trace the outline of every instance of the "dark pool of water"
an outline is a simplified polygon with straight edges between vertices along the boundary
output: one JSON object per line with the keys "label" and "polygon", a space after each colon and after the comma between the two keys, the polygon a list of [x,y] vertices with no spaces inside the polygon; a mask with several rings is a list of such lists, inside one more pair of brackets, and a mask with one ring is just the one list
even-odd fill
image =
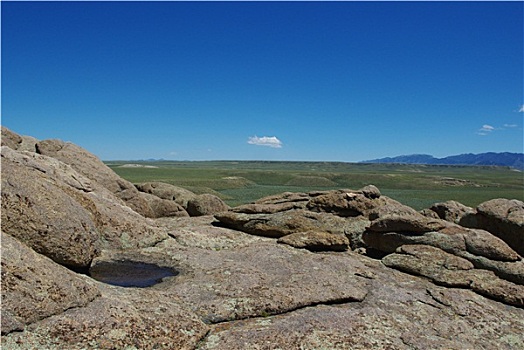
{"label": "dark pool of water", "polygon": [[105,262],[99,263],[89,269],[89,275],[98,281],[113,285],[125,287],[138,287],[142,288],[151,286],[161,282],[163,278],[178,275],[177,271],[167,267],[161,267],[157,265],[148,263],[128,261],[117,261],[115,262]]}

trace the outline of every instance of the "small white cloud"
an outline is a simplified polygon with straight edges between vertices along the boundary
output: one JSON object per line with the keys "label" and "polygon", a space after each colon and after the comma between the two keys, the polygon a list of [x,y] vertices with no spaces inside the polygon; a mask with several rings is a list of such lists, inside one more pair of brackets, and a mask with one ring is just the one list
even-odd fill
{"label": "small white cloud", "polygon": [[519,126],[516,124],[504,124],[503,126],[506,128],[516,128]]}
{"label": "small white cloud", "polygon": [[282,147],[282,143],[276,136],[270,137],[263,136],[265,137],[259,137],[255,136],[253,137],[249,137],[248,142],[246,143],[261,146],[265,146],[275,148],[280,148]]}
{"label": "small white cloud", "polygon": [[520,106],[519,112],[524,113],[524,104]]}
{"label": "small white cloud", "polygon": [[485,124],[477,132],[477,134],[483,136],[487,135],[496,129],[493,126]]}
{"label": "small white cloud", "polygon": [[170,153],[169,151],[169,155],[174,156],[178,155],[179,154],[175,151],[171,151]]}

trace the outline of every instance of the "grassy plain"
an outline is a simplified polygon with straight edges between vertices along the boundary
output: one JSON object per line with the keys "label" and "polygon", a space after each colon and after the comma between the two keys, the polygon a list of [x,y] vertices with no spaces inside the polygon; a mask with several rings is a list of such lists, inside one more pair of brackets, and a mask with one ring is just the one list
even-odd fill
{"label": "grassy plain", "polygon": [[[345,163],[339,162],[284,162],[262,161],[200,161],[196,162],[176,161],[111,161],[107,163],[117,174],[134,183],[154,181],[164,182],[186,188],[196,193],[212,193],[219,196],[232,206],[254,201],[262,197],[287,191],[294,192],[303,192],[315,190],[343,189],[358,189],[369,184],[377,186],[383,194],[395,199],[418,210],[429,207],[433,203],[449,200],[454,200],[473,207],[489,199],[498,198],[518,199],[524,202],[524,173],[504,167],[455,166],[429,165]],[[140,165],[133,167],[122,166],[129,163]]]}

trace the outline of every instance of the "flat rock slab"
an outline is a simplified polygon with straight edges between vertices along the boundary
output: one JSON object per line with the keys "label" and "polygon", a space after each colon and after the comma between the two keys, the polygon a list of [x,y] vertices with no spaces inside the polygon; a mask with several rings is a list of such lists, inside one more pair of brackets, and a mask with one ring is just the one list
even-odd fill
{"label": "flat rock slab", "polygon": [[345,251],[349,249],[350,241],[345,235],[319,231],[308,231],[306,232],[298,232],[280,238],[277,242],[289,245],[301,249],[306,249],[312,251]]}
{"label": "flat rock slab", "polygon": [[[213,216],[198,216],[200,217],[172,218],[160,218],[155,220],[156,224],[167,229],[168,234],[173,238],[182,246],[190,247],[194,247],[212,250],[220,250],[246,246],[254,243],[264,241],[269,242],[273,239],[250,235],[248,235],[242,232],[212,225],[215,220]],[[173,242],[169,242],[169,246],[173,247]]]}
{"label": "flat rock slab", "polygon": [[390,254],[381,260],[386,266],[398,269],[413,274],[428,277],[436,283],[450,287],[470,288],[478,293],[513,306],[524,307],[524,286],[516,284],[500,279],[491,271],[477,269],[473,269],[474,265],[470,261],[445,252],[435,247],[423,245],[404,245],[397,249],[397,253]]}
{"label": "flat rock slab", "polygon": [[214,323],[265,315],[277,314],[312,305],[362,301],[368,292],[367,279],[355,274],[366,269],[364,265],[344,254],[317,254],[277,244],[273,242],[261,242],[247,246],[227,250],[215,251],[193,248],[180,249],[176,244],[171,250],[166,243],[157,248],[149,248],[133,252],[106,252],[94,263],[128,260],[155,263],[160,266],[170,266],[181,273],[177,277],[167,278],[165,282],[155,285],[150,289],[161,290],[179,298],[207,323]]}
{"label": "flat rock slab", "polygon": [[370,277],[370,292],[362,302],[337,305],[318,305],[275,316],[262,317],[213,325],[210,333],[201,343],[200,349],[228,349],[232,350],[251,349],[426,349],[514,349],[524,346],[524,310],[493,302],[468,290],[438,287],[421,278],[410,276],[378,265],[368,267],[373,273]]}
{"label": "flat rock slab", "polygon": [[317,231],[324,231],[332,233],[343,234],[350,232],[354,229],[353,220],[344,218],[328,213],[318,213],[300,209],[298,210],[292,210],[270,214],[251,214],[230,212],[226,212],[215,215],[220,224],[226,227],[262,237],[279,238],[296,232]]}

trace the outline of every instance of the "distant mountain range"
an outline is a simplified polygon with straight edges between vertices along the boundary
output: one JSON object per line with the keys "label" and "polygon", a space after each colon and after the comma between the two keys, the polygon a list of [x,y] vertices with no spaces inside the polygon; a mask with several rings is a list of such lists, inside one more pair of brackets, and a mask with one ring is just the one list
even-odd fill
{"label": "distant mountain range", "polygon": [[403,155],[395,157],[389,157],[378,159],[362,161],[362,163],[393,163],[443,165],[471,165],[494,166],[506,166],[522,170],[524,170],[524,153],[515,153],[505,152],[501,153],[487,152],[489,153],[473,154],[469,153],[465,154],[450,156],[443,158],[436,158],[430,155],[424,154]]}

